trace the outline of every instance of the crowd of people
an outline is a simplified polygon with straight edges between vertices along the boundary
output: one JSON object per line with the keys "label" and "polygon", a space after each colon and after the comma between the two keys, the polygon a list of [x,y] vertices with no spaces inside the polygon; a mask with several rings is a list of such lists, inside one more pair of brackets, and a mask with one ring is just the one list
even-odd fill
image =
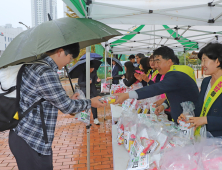
{"label": "crowd of people", "polygon": [[[208,77],[203,79],[200,90],[197,85],[194,71],[191,67],[183,65],[179,65],[179,60],[172,49],[166,46],[157,48],[150,57],[141,57],[139,60],[140,65],[134,68],[134,72],[130,72],[126,70],[126,75],[131,73],[131,78],[134,79],[133,83],[141,82],[144,87],[135,91],[131,91],[128,93],[116,94],[118,97],[116,103],[122,103],[127,99],[137,99],[139,100],[159,95],[161,95],[161,99],[155,103],[156,107],[155,114],[158,115],[163,111],[168,115],[168,119],[175,122],[179,122],[180,119],[190,124],[189,128],[195,127],[195,135],[201,136],[202,130],[204,125],[207,131],[211,133],[215,137],[222,136],[222,128],[221,124],[222,120],[222,109],[219,104],[222,100],[221,90],[222,84],[222,44],[216,43],[209,43],[199,51],[198,57],[202,62],[203,69]],[[182,110],[181,103],[188,101],[195,103],[195,116],[187,119]],[[135,64],[132,54],[129,58],[131,63]],[[127,85],[128,80],[122,81]],[[122,76],[123,80],[128,78]]]}

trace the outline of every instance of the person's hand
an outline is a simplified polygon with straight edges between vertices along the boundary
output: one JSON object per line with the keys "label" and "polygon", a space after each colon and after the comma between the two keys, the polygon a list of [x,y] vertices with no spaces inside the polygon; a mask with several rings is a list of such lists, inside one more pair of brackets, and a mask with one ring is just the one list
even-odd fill
{"label": "person's hand", "polygon": [[107,77],[106,80],[107,81],[113,78],[111,77]]}
{"label": "person's hand", "polygon": [[97,108],[104,107],[108,104],[105,104],[98,100],[102,97],[98,96],[90,99],[91,101],[91,107]]}
{"label": "person's hand", "polygon": [[117,93],[113,95],[116,96],[117,96],[117,100],[116,101],[114,104],[120,104],[124,102],[125,100],[129,99],[129,94],[127,93]]}
{"label": "person's hand", "polygon": [[144,81],[149,82],[149,80],[150,80],[146,74],[142,74],[141,76]]}
{"label": "person's hand", "polygon": [[71,99],[74,100],[78,99],[78,98],[80,94],[79,93],[75,93],[75,95],[74,93],[72,97],[71,95]]}
{"label": "person's hand", "polygon": [[155,113],[158,117],[160,112],[161,113],[164,109],[164,106],[162,105],[161,105],[157,107],[156,106]]}
{"label": "person's hand", "polygon": [[92,80],[90,80],[90,85],[92,82]]}
{"label": "person's hand", "polygon": [[178,117],[177,121],[179,124],[179,121],[186,121],[186,117],[183,113]]}
{"label": "person's hand", "polygon": [[142,81],[142,75],[137,73],[134,73],[134,76],[137,80]]}
{"label": "person's hand", "polygon": [[208,123],[207,121],[207,117],[190,117],[188,121],[185,123],[191,123],[191,125],[187,128],[189,129],[193,127],[195,127],[194,130],[195,131],[197,127],[204,125]]}
{"label": "person's hand", "polygon": [[98,77],[97,82],[100,82],[102,80],[99,78]]}
{"label": "person's hand", "polygon": [[156,107],[162,105],[162,104],[165,100],[167,98],[162,98],[164,99],[161,99],[155,102],[154,104],[156,104]]}
{"label": "person's hand", "polygon": [[125,79],[125,76],[124,75],[120,78]]}

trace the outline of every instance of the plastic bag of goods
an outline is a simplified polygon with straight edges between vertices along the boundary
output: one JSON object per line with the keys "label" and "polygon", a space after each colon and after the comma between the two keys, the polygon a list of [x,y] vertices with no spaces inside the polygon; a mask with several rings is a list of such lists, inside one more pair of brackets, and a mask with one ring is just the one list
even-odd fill
{"label": "plastic bag of goods", "polygon": [[145,124],[138,124],[137,132],[135,141],[134,143],[131,147],[130,153],[129,153],[131,158],[141,156],[143,156],[152,152],[155,151],[155,150],[158,146],[159,145],[155,138],[156,138],[156,133],[152,128],[148,128]]}
{"label": "plastic bag of goods", "polygon": [[137,115],[131,112],[127,113],[125,113],[125,115],[123,111],[123,122],[122,120],[124,127],[124,145],[127,151],[129,152],[131,147],[135,140],[136,134],[137,129],[138,117]]}
{"label": "plastic bag of goods", "polygon": [[112,104],[116,102],[117,98],[117,96],[108,95],[104,96],[98,100],[101,101],[103,103],[108,104]]}
{"label": "plastic bag of goods", "polygon": [[222,168],[222,139],[220,138],[214,138],[210,139],[207,139],[204,143],[200,159],[199,161],[197,170],[221,170]]}
{"label": "plastic bag of goods", "polygon": [[101,93],[110,93],[110,83],[108,81],[102,80],[101,83]]}
{"label": "plastic bag of goods", "polygon": [[140,156],[133,158],[129,160],[127,170],[149,170],[149,156],[147,155],[143,155],[145,156]]}
{"label": "plastic bag of goods", "polygon": [[194,127],[189,129],[188,128],[190,125],[190,123],[186,123],[186,121],[188,121],[190,117],[194,117],[195,116],[194,113],[195,106],[194,106],[193,102],[188,101],[186,102],[182,102],[181,105],[183,109],[183,113],[186,118],[186,120],[182,121],[180,119],[179,124],[179,129],[183,132],[186,137],[187,135],[187,138],[194,139]]}
{"label": "plastic bag of goods", "polygon": [[197,163],[199,158],[198,154],[199,152],[195,146],[196,145],[188,145],[190,146],[182,147],[178,147],[165,151],[161,158],[160,163],[161,170],[197,170]]}
{"label": "plastic bag of goods", "polygon": [[117,143],[120,145],[124,144],[124,126],[122,121],[122,117],[120,117],[117,124]]}
{"label": "plastic bag of goods", "polygon": [[[81,112],[80,112],[76,114],[75,115],[75,119],[76,119],[87,124],[90,124],[90,116],[91,112],[90,110],[86,110]],[[85,96],[85,95],[82,90],[78,89],[77,90],[76,88],[75,93],[79,93],[78,99],[86,99]]]}
{"label": "plastic bag of goods", "polygon": [[126,111],[128,111],[131,105],[131,102],[135,99],[129,99],[125,100],[122,104],[122,109]]}

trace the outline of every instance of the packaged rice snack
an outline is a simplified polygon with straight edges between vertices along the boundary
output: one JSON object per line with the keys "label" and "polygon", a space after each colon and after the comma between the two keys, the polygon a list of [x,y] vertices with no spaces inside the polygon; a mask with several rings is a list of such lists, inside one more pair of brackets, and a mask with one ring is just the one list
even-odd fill
{"label": "packaged rice snack", "polygon": [[151,103],[150,106],[150,117],[152,121],[157,121],[157,115],[155,113],[156,108],[156,104]]}
{"label": "packaged rice snack", "polygon": [[[87,124],[90,124],[90,117],[91,111],[90,110],[86,110],[75,114],[75,119],[76,119]],[[82,90],[78,89],[77,90],[76,88],[75,93],[79,93],[78,99],[85,99],[85,96]]]}
{"label": "packaged rice snack", "polygon": [[144,114],[148,114],[149,110],[149,108],[148,103],[147,105],[143,105],[142,112]]}
{"label": "packaged rice snack", "polygon": [[129,160],[127,170],[148,170],[149,168],[149,160],[148,155],[143,155],[145,156],[140,156],[133,158]]}
{"label": "packaged rice snack", "polygon": [[102,80],[101,83],[101,93],[110,93],[110,83],[107,81],[106,80]]}
{"label": "packaged rice snack", "polygon": [[116,102],[117,98],[117,96],[105,95],[107,96],[104,96],[98,100],[101,101],[103,103],[108,104],[112,104]]}
{"label": "packaged rice snack", "polygon": [[186,123],[186,121],[188,121],[190,117],[194,117],[194,111],[195,107],[193,103],[193,102],[188,101],[186,102],[182,102],[181,105],[183,109],[183,113],[186,117],[186,120],[184,121],[179,121],[179,129],[183,132],[186,137],[187,135],[187,138],[194,139],[194,127],[189,129],[188,128],[190,125],[190,123]]}

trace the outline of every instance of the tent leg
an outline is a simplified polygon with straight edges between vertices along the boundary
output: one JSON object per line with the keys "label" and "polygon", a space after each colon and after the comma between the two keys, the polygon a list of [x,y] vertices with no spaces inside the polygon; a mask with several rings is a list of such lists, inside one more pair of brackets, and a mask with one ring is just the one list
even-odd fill
{"label": "tent leg", "polygon": [[[88,47],[86,47],[86,99],[90,99],[90,46]],[[90,128],[91,124],[90,124],[86,126],[87,132],[87,170],[90,170]]]}
{"label": "tent leg", "polygon": [[87,170],[90,170],[90,130],[91,124],[86,126],[87,132]]}
{"label": "tent leg", "polygon": [[[107,73],[106,75],[107,67],[106,63],[107,59],[107,48],[108,44],[107,46],[108,42],[106,42],[105,45],[105,81],[106,79]],[[105,106],[104,109],[104,123],[105,121],[106,113]]]}
{"label": "tent leg", "polygon": [[65,68],[65,69],[67,73],[71,87],[72,87],[73,93],[74,95],[75,91],[72,83],[70,76],[68,72],[68,69],[66,65]]}

